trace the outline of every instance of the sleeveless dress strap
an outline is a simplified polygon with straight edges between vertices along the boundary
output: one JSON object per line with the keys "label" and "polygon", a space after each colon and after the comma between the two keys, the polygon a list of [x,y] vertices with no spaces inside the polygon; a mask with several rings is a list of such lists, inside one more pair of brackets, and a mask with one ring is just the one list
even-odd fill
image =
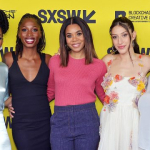
{"label": "sleeveless dress strap", "polygon": [[107,72],[109,72],[113,61],[114,59],[113,55],[110,60],[107,62],[108,70]]}
{"label": "sleeveless dress strap", "polygon": [[142,59],[142,55],[141,54],[139,55],[140,63],[138,64],[140,67],[139,74],[140,78],[143,78],[143,74],[142,70],[143,64]]}
{"label": "sleeveless dress strap", "polygon": [[17,61],[16,54],[15,56],[15,51],[10,52],[12,53],[13,60],[16,61]]}
{"label": "sleeveless dress strap", "polygon": [[42,62],[45,62],[45,53],[40,53],[40,55]]}

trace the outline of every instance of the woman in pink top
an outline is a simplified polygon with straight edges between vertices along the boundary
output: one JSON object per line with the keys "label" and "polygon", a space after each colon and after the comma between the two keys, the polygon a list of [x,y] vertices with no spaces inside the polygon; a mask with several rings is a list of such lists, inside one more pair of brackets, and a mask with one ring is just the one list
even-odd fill
{"label": "woman in pink top", "polygon": [[95,106],[96,95],[100,98],[102,102],[105,95],[101,84],[103,77],[106,72],[106,67],[103,61],[98,59],[94,48],[91,32],[86,22],[82,19],[78,17],[72,17],[65,20],[61,28],[60,33],[60,55],[53,56],[50,61],[49,65],[50,71],[50,75],[48,83],[48,88],[47,92],[49,101],[55,98],[55,106],[54,110],[55,112],[51,119],[51,144],[52,150],[97,150],[98,145],[99,141],[99,118]]}

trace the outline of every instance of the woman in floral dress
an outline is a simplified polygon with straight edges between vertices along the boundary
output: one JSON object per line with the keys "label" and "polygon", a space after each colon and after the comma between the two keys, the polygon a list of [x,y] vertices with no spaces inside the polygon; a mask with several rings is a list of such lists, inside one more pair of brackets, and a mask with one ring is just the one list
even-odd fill
{"label": "woman in floral dress", "polygon": [[110,30],[110,34],[112,39],[113,45],[113,54],[109,54],[104,57],[103,60],[107,66],[107,72],[104,77],[104,81],[101,83],[104,89],[106,94],[104,101],[104,106],[101,112],[100,117],[100,138],[101,138],[98,150],[138,150],[138,134],[139,112],[137,106],[138,100],[141,95],[145,92],[146,78],[145,76],[150,69],[150,57],[145,55],[140,54],[138,45],[136,42],[136,34],[133,24],[130,20],[125,17],[121,17],[115,19],[112,23]]}

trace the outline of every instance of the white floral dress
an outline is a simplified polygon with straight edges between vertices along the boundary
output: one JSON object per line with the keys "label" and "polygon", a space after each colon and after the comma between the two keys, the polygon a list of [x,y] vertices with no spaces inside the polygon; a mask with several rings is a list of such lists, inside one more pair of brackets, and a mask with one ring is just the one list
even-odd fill
{"label": "white floral dress", "polygon": [[[138,100],[141,95],[141,94],[145,92],[146,77],[142,77],[141,71],[139,72],[138,77],[139,78],[131,77],[124,77],[120,75],[117,75],[113,78],[109,72],[105,75],[102,85],[106,93],[106,96],[104,100],[104,105],[101,112],[100,117],[100,141],[98,150],[138,150],[138,132],[139,116],[139,112],[137,106]],[[112,61],[111,59],[108,63],[109,68],[110,68]],[[140,64],[139,64],[140,68],[144,65]],[[141,60],[141,55],[139,57]]]}

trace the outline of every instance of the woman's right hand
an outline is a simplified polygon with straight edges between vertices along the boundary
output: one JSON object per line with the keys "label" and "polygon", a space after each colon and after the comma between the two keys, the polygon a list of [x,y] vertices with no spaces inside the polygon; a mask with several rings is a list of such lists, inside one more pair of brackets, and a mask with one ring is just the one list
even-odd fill
{"label": "woman's right hand", "polygon": [[10,117],[13,118],[15,117],[11,114],[14,113],[15,113],[14,108],[12,106],[12,96],[10,96],[5,102],[5,107],[8,107]]}
{"label": "woman's right hand", "polygon": [[60,47],[57,52],[57,53],[54,54],[56,55],[60,55]]}
{"label": "woman's right hand", "polygon": [[11,114],[13,113],[14,115],[15,112],[13,106],[12,108],[12,104],[11,102],[8,106],[9,114],[11,118],[13,118],[15,117]]}

